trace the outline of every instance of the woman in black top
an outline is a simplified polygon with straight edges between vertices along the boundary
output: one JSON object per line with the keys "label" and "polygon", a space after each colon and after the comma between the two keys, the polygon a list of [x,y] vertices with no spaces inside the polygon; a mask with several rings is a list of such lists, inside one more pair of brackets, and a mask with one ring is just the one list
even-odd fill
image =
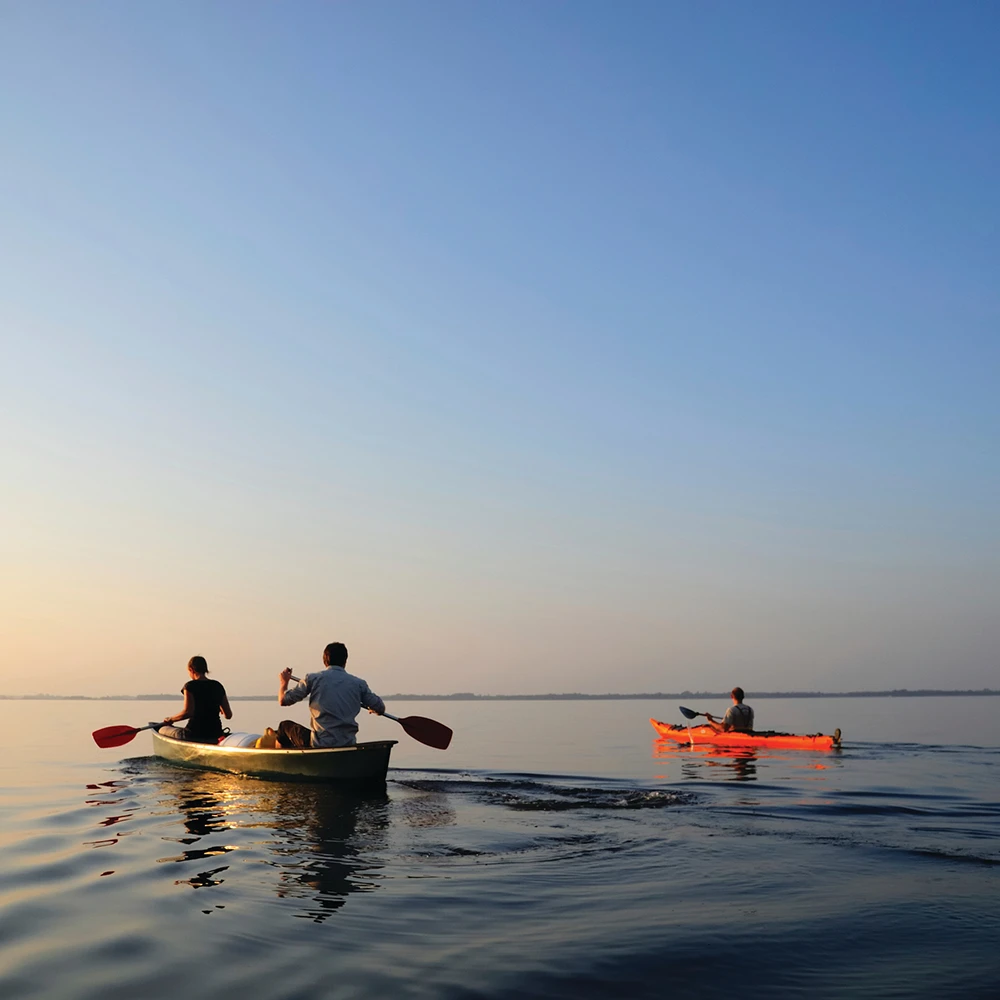
{"label": "woman in black top", "polygon": [[224,686],[217,681],[207,678],[208,666],[204,657],[194,655],[188,663],[188,672],[191,679],[183,686],[184,704],[181,712],[164,719],[164,723],[171,724],[188,718],[187,726],[177,731],[178,737],[191,741],[205,743],[217,743],[223,734],[220,713],[228,720],[233,717]]}

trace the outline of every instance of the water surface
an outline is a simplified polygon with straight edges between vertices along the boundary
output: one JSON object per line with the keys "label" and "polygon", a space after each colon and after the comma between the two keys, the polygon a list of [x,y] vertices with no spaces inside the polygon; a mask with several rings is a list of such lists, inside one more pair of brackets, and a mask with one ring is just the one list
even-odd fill
{"label": "water surface", "polygon": [[[761,724],[808,733],[843,728],[846,748],[837,753],[712,753],[657,741],[648,717],[679,721],[673,702],[417,702],[390,706],[394,713],[432,715],[456,729],[453,747],[445,754],[414,744],[390,720],[362,717],[362,739],[399,738],[386,787],[360,797],[322,787],[179,769],[151,756],[148,733],[117,750],[100,751],[88,735],[99,726],[161,718],[172,705],[143,702],[19,702],[8,730],[15,751],[4,760],[0,879],[0,997],[159,999],[178,995],[293,1000],[318,997],[576,997],[731,996],[733,968],[776,996],[847,997],[999,996],[1000,798],[997,793],[998,742],[994,698],[765,700],[754,704]],[[289,711],[267,703],[235,702],[235,727],[258,731]],[[720,712],[723,703],[690,706]]]}

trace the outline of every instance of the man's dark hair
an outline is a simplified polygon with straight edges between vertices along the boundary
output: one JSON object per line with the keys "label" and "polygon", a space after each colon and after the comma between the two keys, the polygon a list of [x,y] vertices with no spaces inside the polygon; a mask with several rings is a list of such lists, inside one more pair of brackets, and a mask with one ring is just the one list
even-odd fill
{"label": "man's dark hair", "polygon": [[745,696],[743,688],[737,686],[733,688],[731,694],[738,702],[742,702]]}
{"label": "man's dark hair", "polygon": [[328,665],[335,666],[345,666],[348,658],[348,651],[346,646],[340,642],[336,642],[326,645],[324,652],[324,658]]}

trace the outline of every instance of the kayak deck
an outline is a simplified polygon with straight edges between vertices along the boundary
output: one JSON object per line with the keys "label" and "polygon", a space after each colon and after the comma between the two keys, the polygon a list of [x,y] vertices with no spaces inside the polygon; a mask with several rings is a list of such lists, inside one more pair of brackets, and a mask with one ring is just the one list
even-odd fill
{"label": "kayak deck", "polygon": [[705,745],[747,747],[767,747],[779,749],[829,750],[840,747],[840,729],[836,730],[833,736],[823,734],[801,735],[771,732],[718,732],[708,725],[673,725],[650,718],[650,722],[661,737],[692,745]]}

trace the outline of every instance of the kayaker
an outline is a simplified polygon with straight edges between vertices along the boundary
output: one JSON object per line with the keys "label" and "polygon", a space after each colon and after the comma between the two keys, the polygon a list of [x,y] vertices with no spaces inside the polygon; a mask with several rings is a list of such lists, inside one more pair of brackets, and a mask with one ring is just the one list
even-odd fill
{"label": "kayaker", "polygon": [[355,745],[358,726],[355,719],[363,707],[381,715],[385,712],[385,706],[381,698],[373,694],[364,680],[346,672],[348,651],[344,643],[334,642],[326,646],[323,655],[324,671],[309,674],[295,687],[288,689],[293,669],[287,668],[279,674],[278,702],[282,706],[290,706],[308,697],[311,717],[311,729],[290,720],[282,721],[277,729],[279,742],[282,748],[339,747]]}
{"label": "kayaker", "polygon": [[710,713],[705,713],[707,724],[717,732],[735,731],[742,732],[752,732],[754,727],[754,713],[751,707],[743,704],[744,692],[742,688],[737,686],[732,689],[731,696],[734,704],[728,709],[721,723],[716,721]]}
{"label": "kayaker", "polygon": [[165,725],[188,719],[187,727],[176,728],[163,734],[194,742],[207,743],[217,743],[223,735],[220,713],[228,720],[233,717],[224,686],[216,680],[207,678],[208,668],[206,659],[201,656],[195,656],[190,659],[187,667],[190,680],[183,686],[184,704],[180,712],[164,719]]}

